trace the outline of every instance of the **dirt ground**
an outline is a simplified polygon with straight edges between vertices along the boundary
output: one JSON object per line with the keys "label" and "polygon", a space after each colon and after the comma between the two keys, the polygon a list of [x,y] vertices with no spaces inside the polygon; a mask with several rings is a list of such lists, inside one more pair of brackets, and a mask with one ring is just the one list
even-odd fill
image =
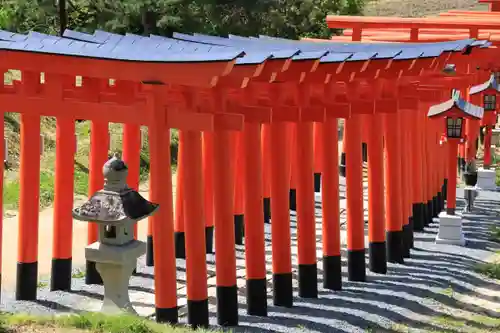
{"label": "dirt ground", "polygon": [[390,16],[413,17],[420,17],[436,15],[437,13],[453,9],[463,9],[486,10],[489,8],[485,5],[478,5],[478,0],[409,0],[405,1],[397,0],[368,0],[363,13],[367,16]]}

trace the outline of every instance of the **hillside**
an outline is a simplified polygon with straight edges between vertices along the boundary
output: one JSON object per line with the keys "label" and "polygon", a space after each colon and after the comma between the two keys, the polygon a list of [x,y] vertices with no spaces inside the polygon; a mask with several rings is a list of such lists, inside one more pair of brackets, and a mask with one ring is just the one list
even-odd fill
{"label": "hillside", "polygon": [[487,5],[478,5],[478,0],[410,0],[406,1],[398,0],[367,0],[363,13],[367,16],[388,16],[411,17],[417,17],[432,16],[442,12],[454,9],[463,9],[486,10],[488,9]]}
{"label": "hillside", "polygon": [[[18,179],[20,146],[20,121],[18,113],[10,112],[15,110],[5,110],[4,116],[5,126],[5,137],[8,143],[8,159],[6,165],[3,196],[4,202],[4,215],[14,215],[18,205],[19,195],[19,183]],[[56,119],[52,117],[41,117],[41,134],[44,139],[44,152],[41,158],[40,193],[40,209],[48,206],[53,202],[55,147]],[[75,157],[75,195],[87,195],[89,150],[90,146],[90,121],[76,122],[76,134],[78,142],[77,151]],[[109,127],[110,139],[110,152],[121,152],[122,146],[122,124],[110,123]],[[141,180],[147,179],[149,168],[147,128],[142,128],[144,135],[143,146],[141,152]],[[16,71],[11,71],[3,77],[6,84],[12,84],[12,80],[19,80],[20,74]],[[175,156],[177,144],[177,133],[174,129],[172,133],[172,151]]]}

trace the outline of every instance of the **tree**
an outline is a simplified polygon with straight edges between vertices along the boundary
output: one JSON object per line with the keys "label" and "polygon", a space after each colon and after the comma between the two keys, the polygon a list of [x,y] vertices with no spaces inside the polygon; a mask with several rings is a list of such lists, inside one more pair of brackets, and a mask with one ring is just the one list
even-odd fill
{"label": "tree", "polygon": [[[175,31],[191,33],[195,32],[218,35],[236,34],[246,36],[263,34],[288,38],[312,37],[327,38],[332,34],[326,25],[325,18],[327,14],[360,14],[364,0],[193,0],[67,0],[68,28],[91,32],[98,28],[117,33],[156,34],[169,36]],[[24,32],[31,30],[50,33],[57,32],[60,22],[55,0],[4,0],[5,4],[0,12],[0,25],[10,30]]]}

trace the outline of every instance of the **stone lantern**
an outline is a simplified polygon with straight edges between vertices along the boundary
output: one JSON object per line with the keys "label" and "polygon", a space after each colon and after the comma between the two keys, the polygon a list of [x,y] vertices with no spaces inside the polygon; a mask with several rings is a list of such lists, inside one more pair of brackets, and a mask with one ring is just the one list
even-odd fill
{"label": "stone lantern", "polygon": [[464,246],[466,243],[463,233],[462,226],[462,217],[455,212],[456,204],[457,169],[454,164],[457,157],[458,144],[464,142],[465,138],[464,131],[464,121],[479,120],[483,117],[484,109],[468,102],[461,98],[459,91],[453,89],[451,98],[447,101],[430,107],[428,114],[429,119],[438,118],[444,120],[443,127],[448,148],[448,172],[446,211],[439,214],[439,231],[436,239],[436,243],[452,244]]}
{"label": "stone lantern", "polygon": [[497,115],[499,103],[500,89],[500,84],[498,81],[498,73],[492,73],[487,81],[481,84],[471,87],[469,95],[482,95],[482,102],[484,110],[484,116],[481,124],[484,128],[484,155],[484,167],[478,169],[478,176],[477,187],[486,190],[496,190],[496,175],[495,170],[491,170],[490,168],[492,161],[492,134],[497,122]]}
{"label": "stone lantern", "polygon": [[104,188],[93,195],[89,200],[79,207],[73,210],[73,216],[76,220],[98,223],[98,241],[87,246],[85,250],[86,259],[96,263],[96,268],[102,278],[104,287],[104,298],[101,312],[112,314],[125,311],[135,313],[130,303],[128,291],[129,281],[133,271],[136,267],[138,257],[146,253],[146,243],[134,239],[134,225],[139,221],[153,214],[159,206],[146,200],[136,191],[128,187],[126,182],[128,171],[126,164],[116,155],[105,163],[103,171],[105,181]]}

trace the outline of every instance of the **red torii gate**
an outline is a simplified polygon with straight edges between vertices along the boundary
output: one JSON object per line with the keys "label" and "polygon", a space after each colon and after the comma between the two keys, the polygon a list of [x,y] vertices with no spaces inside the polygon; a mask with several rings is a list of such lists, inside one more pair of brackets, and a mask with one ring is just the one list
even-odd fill
{"label": "red torii gate", "polygon": [[[71,120],[65,123],[58,122],[61,138],[71,132],[72,145],[65,146],[70,157],[74,152],[74,132],[66,128],[76,119],[90,119],[104,124],[109,121],[148,126],[150,131],[151,173],[150,200],[163,206],[150,222],[154,245],[156,316],[157,321],[177,322],[176,283],[172,212],[172,189],[169,156],[169,128],[180,128],[184,147],[183,164],[186,178],[182,181],[185,236],[187,246],[188,322],[195,326],[208,324],[208,305],[204,238],[202,175],[202,131],[212,131],[214,138],[214,215],[216,236],[218,312],[220,324],[233,325],[237,323],[237,315],[233,209],[234,186],[221,171],[230,164],[230,131],[241,130],[244,119],[245,182],[245,215],[248,220],[245,226],[248,295],[249,312],[266,313],[266,292],[262,198],[262,183],[254,184],[253,177],[259,178],[260,152],[258,124],[270,122],[271,174],[274,304],[292,306],[292,281],[288,200],[291,152],[285,149],[290,123],[297,123],[297,173],[299,245],[299,296],[317,297],[316,247],[314,219],[312,122],[325,122],[323,133],[323,194],[325,202],[332,199],[332,206],[322,205],[325,212],[323,223],[325,287],[340,289],[340,241],[338,219],[338,176],[336,168],[338,157],[327,148],[336,144],[336,118],[346,118],[346,147],[351,147],[347,160],[349,168],[347,180],[348,248],[349,280],[363,281],[365,277],[361,155],[361,117],[372,117],[375,112],[386,113],[388,124],[396,124],[398,99],[416,97],[414,89],[408,86],[415,76],[437,72],[449,61],[459,60],[461,53],[445,52],[438,57],[396,60],[391,57],[372,60],[359,55],[349,58],[333,53],[330,62],[320,63],[318,56],[300,58],[296,61],[273,59],[245,65],[235,65],[234,59],[242,53],[233,51],[208,63],[180,64],[178,59],[176,65],[147,61],[140,62],[94,59],[2,49],[6,67],[22,69],[24,75],[20,85],[0,96],[0,100],[22,111],[21,178],[21,200],[18,299],[36,298],[37,224],[37,184],[38,146],[26,141],[33,135],[39,139],[39,115],[53,115]],[[402,239],[400,213],[411,205],[408,199],[387,202],[393,214],[389,219],[389,260],[400,261]],[[371,221],[370,232],[371,252],[384,255],[379,261],[382,269],[386,262],[382,218]],[[91,173],[96,185],[101,166],[94,162],[105,155],[96,143],[107,142],[107,132],[94,128]],[[60,167],[58,179],[58,224],[70,229],[71,219],[63,219],[67,202],[61,204],[67,188],[62,179],[69,179],[66,169]],[[395,194],[400,190],[401,156],[388,153],[388,164],[395,174],[394,181],[388,184]],[[63,80],[77,75],[84,76],[82,88],[69,88],[83,93],[75,103],[75,94],[69,99],[63,90]],[[381,150],[369,156],[374,174],[382,173]],[[386,143],[387,150],[398,153],[398,137],[391,137]],[[369,133],[375,145],[382,149],[381,132],[373,130]],[[60,166],[71,166],[69,156],[61,154],[57,158]],[[68,244],[61,244],[63,251],[54,258],[68,260]],[[399,92],[390,81],[396,78],[404,83]],[[376,94],[369,88],[373,80],[380,80]],[[46,72],[47,82],[40,85],[38,72]],[[372,202],[372,215],[380,215],[380,206]],[[371,191],[381,193],[382,185],[372,183]],[[113,91],[110,102],[98,92]],[[116,79],[116,87],[106,87],[109,77]],[[52,108],[40,110],[44,103]],[[256,67],[263,65],[261,73]]]}
{"label": "red torii gate", "polygon": [[[412,42],[419,42],[422,29],[427,32],[437,32],[430,29],[456,29],[468,30],[470,38],[476,38],[479,34],[479,29],[498,29],[500,26],[497,22],[491,21],[483,21],[479,22],[465,19],[429,18],[419,18],[369,17],[335,16],[328,16],[327,21],[331,28],[346,28],[351,29],[348,33],[351,37],[353,41],[360,41],[364,36],[364,32],[367,31],[379,40],[384,40],[388,39],[392,41],[390,34],[394,34],[393,29],[399,29],[395,34],[400,34],[400,30],[410,31],[407,41]],[[440,31],[438,30],[440,34],[426,35],[429,39],[433,38],[437,40],[444,37]],[[494,68],[494,63],[490,62],[485,65],[489,68]],[[434,216],[437,216],[437,211],[430,206],[429,209],[434,211]],[[431,194],[431,197],[438,197],[439,195]],[[402,41],[400,37],[396,37],[396,40]],[[336,41],[336,36],[331,38]],[[457,38],[453,36],[451,39]]]}

